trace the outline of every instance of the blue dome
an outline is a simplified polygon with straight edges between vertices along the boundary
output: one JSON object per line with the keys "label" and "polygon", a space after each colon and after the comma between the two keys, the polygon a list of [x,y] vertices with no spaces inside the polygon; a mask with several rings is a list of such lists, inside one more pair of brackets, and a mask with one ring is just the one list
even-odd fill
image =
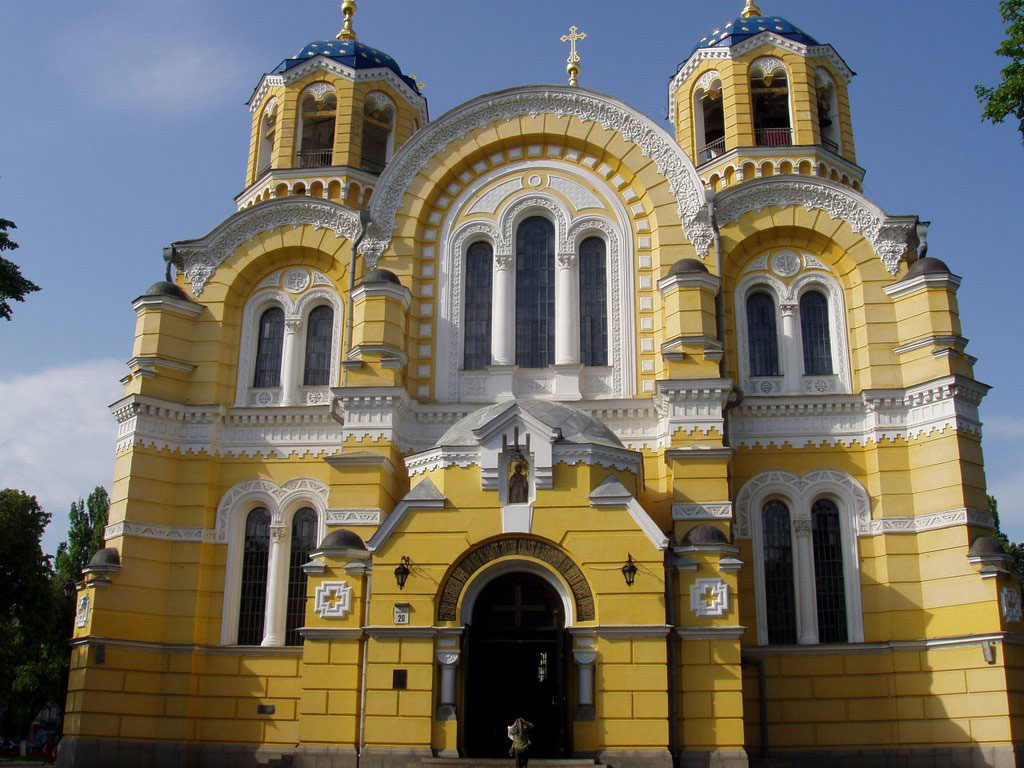
{"label": "blue dome", "polygon": [[694,49],[721,47],[731,47],[762,32],[766,31],[807,46],[821,45],[818,41],[785,19],[777,16],[766,16],[744,17],[740,16],[734,19],[702,38]]}
{"label": "blue dome", "polygon": [[417,93],[419,93],[415,80],[403,74],[398,64],[390,55],[355,40],[321,40],[308,43],[299,54],[283,61],[273,72],[282,73],[318,55],[324,56],[354,69],[361,70],[385,67],[392,71]]}

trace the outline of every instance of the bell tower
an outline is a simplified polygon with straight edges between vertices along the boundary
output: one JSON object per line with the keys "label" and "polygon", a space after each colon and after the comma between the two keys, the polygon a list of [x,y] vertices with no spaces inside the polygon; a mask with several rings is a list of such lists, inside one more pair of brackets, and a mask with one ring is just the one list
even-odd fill
{"label": "bell tower", "polygon": [[235,199],[240,209],[271,199],[294,195],[318,197],[365,209],[377,180],[393,155],[428,119],[427,104],[414,77],[405,75],[393,57],[358,40],[354,23],[356,0],[344,0],[341,5],[345,23],[335,39],[313,41],[262,77],[247,105],[253,115],[245,190]]}
{"label": "bell tower", "polygon": [[827,178],[860,191],[865,173],[856,163],[848,87],[854,73],[830,44],[822,44],[783,17],[765,15],[754,0],[747,0],[739,16],[702,38],[669,83],[670,114],[677,140],[694,163],[706,185],[717,191],[758,177],[780,174],[802,174]]}

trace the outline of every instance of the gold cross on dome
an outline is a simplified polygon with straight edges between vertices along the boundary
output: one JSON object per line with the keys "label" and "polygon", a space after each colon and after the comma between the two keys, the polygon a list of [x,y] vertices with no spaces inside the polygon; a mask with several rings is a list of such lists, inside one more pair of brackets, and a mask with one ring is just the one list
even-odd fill
{"label": "gold cross on dome", "polygon": [[567,72],[569,76],[569,86],[578,86],[578,75],[580,70],[579,63],[581,60],[577,50],[577,42],[587,38],[587,34],[578,32],[577,26],[574,25],[570,27],[570,34],[561,36],[561,41],[570,43],[570,53],[567,59]]}

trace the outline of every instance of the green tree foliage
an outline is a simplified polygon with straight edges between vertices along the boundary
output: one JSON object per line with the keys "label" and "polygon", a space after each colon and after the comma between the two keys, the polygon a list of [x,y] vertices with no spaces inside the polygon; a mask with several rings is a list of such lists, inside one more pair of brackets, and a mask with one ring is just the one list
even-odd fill
{"label": "green tree foliage", "polygon": [[[40,290],[39,286],[22,276],[19,266],[0,255],[0,318],[11,320],[12,311],[9,300],[22,302],[27,294]],[[17,243],[10,240],[7,229],[16,229],[14,222],[0,218],[0,252],[7,251],[13,251],[19,247]]]}
{"label": "green tree foliage", "polygon": [[1003,21],[1007,24],[1006,37],[996,51],[998,55],[1009,58],[1010,62],[1002,71],[1001,83],[995,89],[979,85],[975,86],[975,92],[980,102],[984,105],[983,119],[998,124],[1011,114],[1019,120],[1019,129],[1024,144],[1024,0],[1000,0],[1000,11]]}
{"label": "green tree foliage", "polygon": [[1011,542],[1001,529],[998,508],[998,502],[996,498],[988,495],[989,510],[994,517],[994,521],[996,529],[993,536],[1000,541],[1007,553],[1013,558],[1014,570],[1021,578],[1024,582],[1024,544]]}
{"label": "green tree foliage", "polygon": [[81,499],[72,503],[69,513],[69,524],[68,540],[59,545],[56,557],[56,574],[61,587],[67,583],[75,583],[82,579],[82,570],[98,550],[102,548],[104,531],[108,521],[109,499],[107,492],[103,487],[97,486],[85,501]]}
{"label": "green tree foliage", "polygon": [[48,702],[57,700],[61,690],[60,660],[67,655],[66,645],[53,639],[61,597],[57,591],[49,558],[43,553],[40,540],[50,517],[39,505],[35,497],[18,490],[5,489],[0,492],[0,633],[4,639],[0,646],[0,697],[6,711],[5,729],[24,735],[34,714]]}

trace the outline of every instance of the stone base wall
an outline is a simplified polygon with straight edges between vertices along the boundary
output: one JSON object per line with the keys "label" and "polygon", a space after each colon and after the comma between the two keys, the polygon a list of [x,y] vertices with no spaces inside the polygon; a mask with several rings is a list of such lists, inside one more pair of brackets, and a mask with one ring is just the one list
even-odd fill
{"label": "stone base wall", "polygon": [[954,747],[892,748],[849,750],[814,750],[779,752],[772,752],[765,758],[750,757],[750,768],[819,768],[825,766],[835,768],[1024,768],[1024,745],[979,745],[972,747]]}
{"label": "stone base wall", "polygon": [[679,759],[677,763],[678,768],[748,768],[748,754],[743,750],[683,750],[679,755]]}

